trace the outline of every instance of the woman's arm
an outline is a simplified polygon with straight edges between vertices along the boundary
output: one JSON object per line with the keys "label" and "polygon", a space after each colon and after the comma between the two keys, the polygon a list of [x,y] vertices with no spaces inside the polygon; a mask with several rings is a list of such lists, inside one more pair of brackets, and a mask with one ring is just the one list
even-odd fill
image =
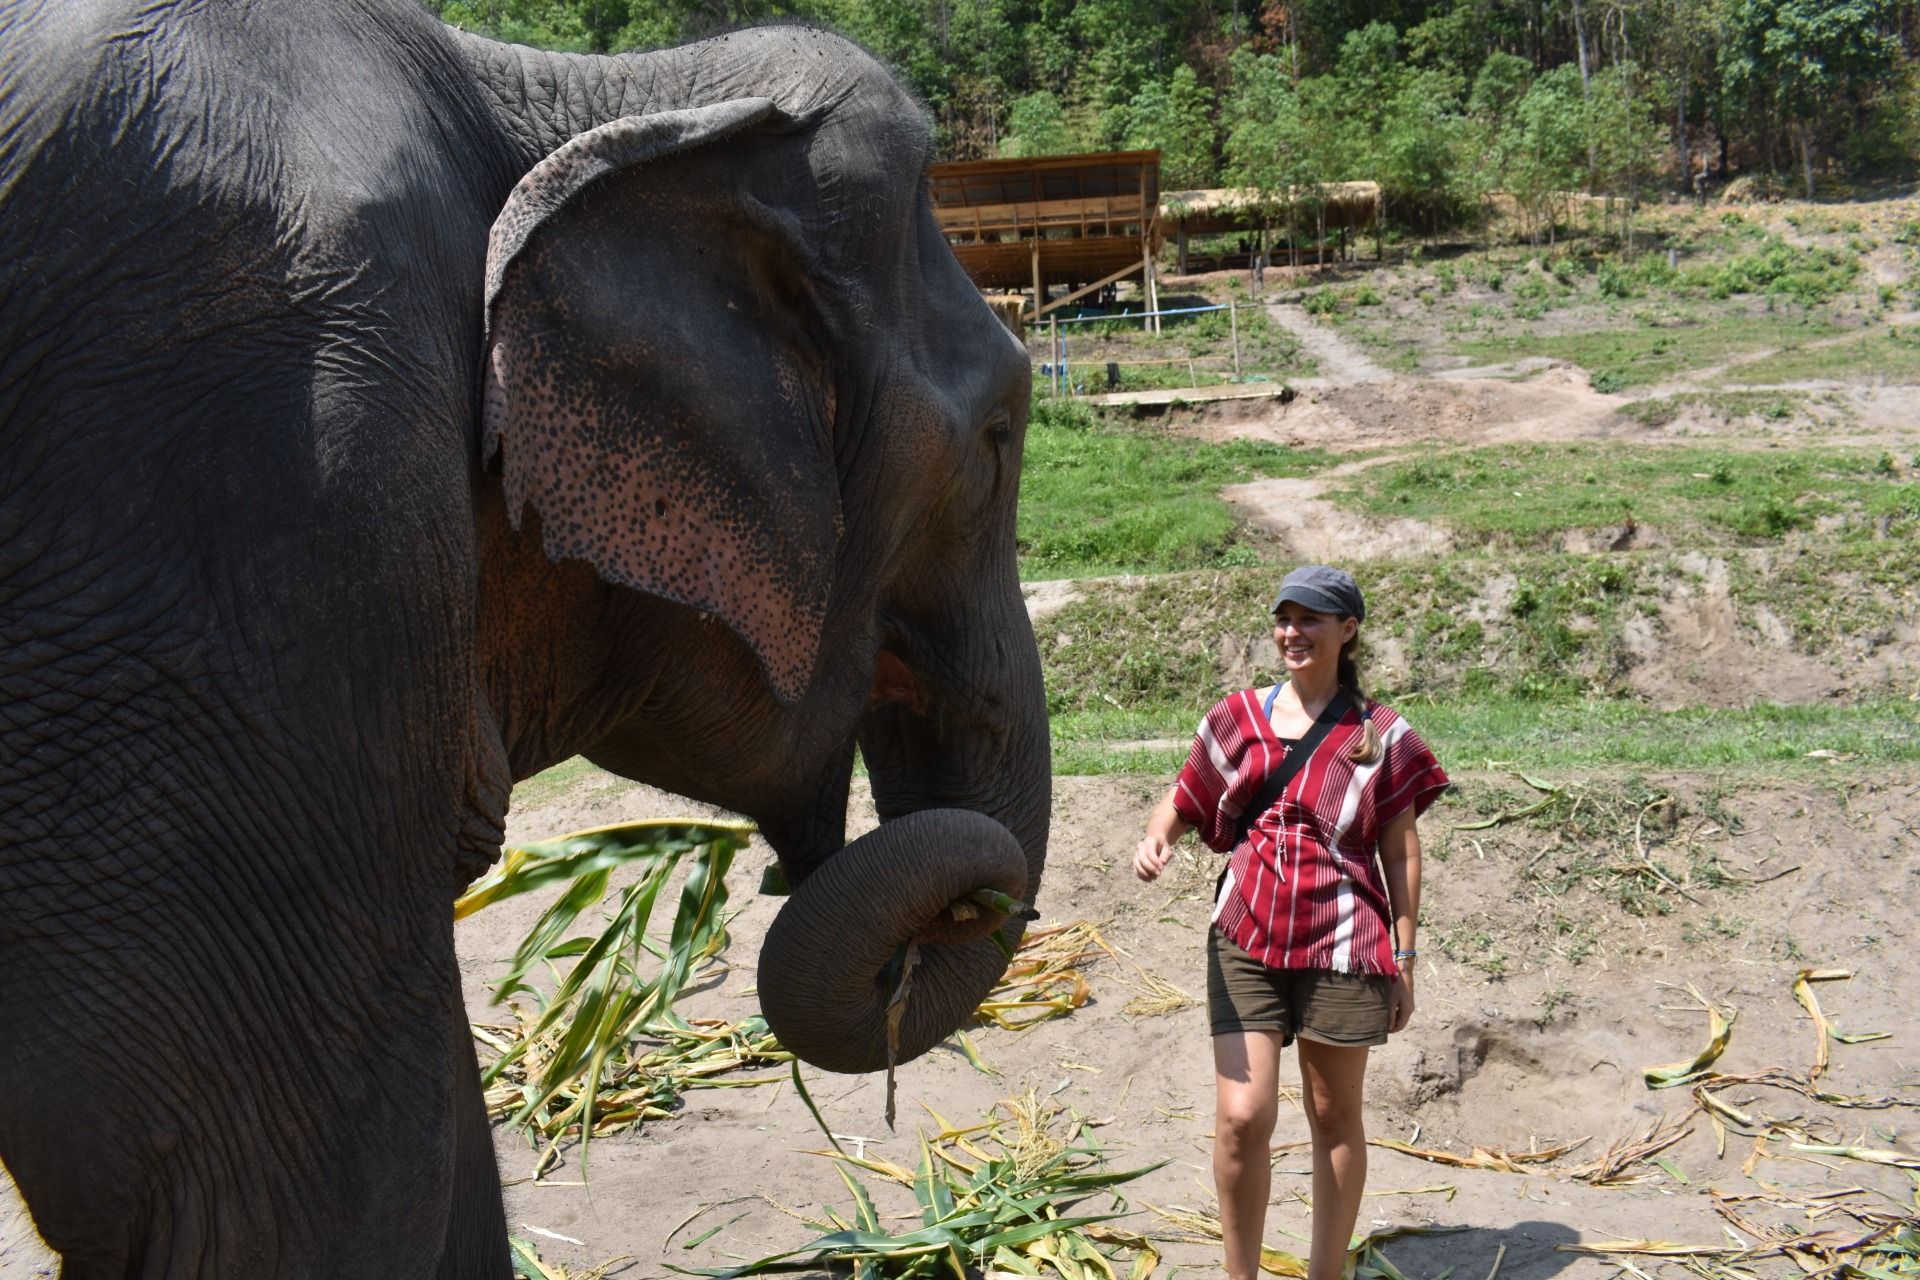
{"label": "woman's arm", "polygon": [[[1416,950],[1421,881],[1421,851],[1417,832],[1414,806],[1410,805],[1383,826],[1379,842],[1380,857],[1391,908],[1395,951]],[[1391,1032],[1398,1032],[1406,1026],[1414,1010],[1413,985],[1413,965],[1401,965],[1400,978],[1394,983]]]}
{"label": "woman's arm", "polygon": [[1136,876],[1145,882],[1156,879],[1172,855],[1173,846],[1191,827],[1178,813],[1175,807],[1176,788],[1172,788],[1149,815],[1144,838],[1137,845],[1133,863]]}

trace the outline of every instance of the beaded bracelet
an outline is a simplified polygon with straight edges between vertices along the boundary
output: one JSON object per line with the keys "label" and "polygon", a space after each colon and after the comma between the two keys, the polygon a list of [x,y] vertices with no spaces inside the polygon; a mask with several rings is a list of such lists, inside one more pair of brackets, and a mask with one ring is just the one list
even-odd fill
{"label": "beaded bracelet", "polygon": [[1412,949],[1404,950],[1397,949],[1393,951],[1393,957],[1396,962],[1404,960],[1412,960],[1417,958],[1417,951]]}

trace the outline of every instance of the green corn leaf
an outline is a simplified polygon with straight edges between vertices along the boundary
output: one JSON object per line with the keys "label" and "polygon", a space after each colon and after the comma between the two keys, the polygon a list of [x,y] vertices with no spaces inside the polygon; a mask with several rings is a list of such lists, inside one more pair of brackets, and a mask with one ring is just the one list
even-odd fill
{"label": "green corn leaf", "polygon": [[994,1269],[1024,1276],[1037,1277],[1041,1274],[1040,1268],[1025,1256],[1005,1247],[995,1249],[994,1258]]}
{"label": "green corn leaf", "polygon": [[[557,1142],[569,1125],[579,1124],[590,1141],[602,1106],[599,1095],[617,1077],[631,1081],[623,1094],[625,1107],[671,1105],[679,1086],[648,1087],[633,1045],[643,1031],[668,1038],[669,1047],[653,1060],[656,1067],[678,1059],[683,1068],[694,1057],[747,1059],[751,1048],[738,1037],[709,1044],[672,1013],[672,1002],[688,983],[694,968],[726,943],[724,877],[734,855],[748,843],[752,827],[671,821],[603,828],[509,850],[503,865],[456,903],[456,915],[466,915],[492,902],[559,884],[565,888],[521,941],[507,974],[496,987],[496,1000],[523,993],[540,1012],[487,1068],[482,1081],[491,1089],[539,1048],[537,1076],[518,1086],[510,1122],[538,1128]],[[660,894],[682,862],[690,863],[667,947],[657,946],[646,933]],[[604,928],[594,935],[566,937],[581,917],[605,899],[614,869],[631,865],[640,873],[618,896]],[[544,997],[529,981],[536,968],[569,961],[551,996]],[[741,1033],[766,1038],[761,1054],[773,1051],[762,1024]]]}
{"label": "green corn leaf", "polygon": [[836,1170],[854,1198],[855,1210],[855,1220],[863,1230],[874,1232],[880,1231],[880,1225],[876,1208],[869,1194],[861,1183],[850,1174],[844,1166],[836,1165]]}
{"label": "green corn leaf", "polygon": [[989,1076],[998,1076],[999,1072],[989,1065],[982,1057],[965,1031],[961,1030],[954,1032],[954,1038],[967,1060],[977,1071]]}
{"label": "green corn leaf", "polygon": [[956,1208],[951,1189],[944,1175],[944,1166],[936,1168],[931,1149],[923,1139],[921,1157],[915,1181],[915,1195],[923,1207],[922,1218],[923,1224],[928,1225],[955,1216]]}
{"label": "green corn leaf", "polygon": [[1012,1247],[1070,1228],[1114,1220],[1122,1214],[1101,1214],[1034,1221],[1004,1229],[975,1242],[977,1248]]}
{"label": "green corn leaf", "polygon": [[797,1093],[820,1129],[834,1148],[844,1157],[847,1153],[829,1128],[806,1086],[801,1072],[799,1059],[795,1058],[791,1064],[791,1076]]}

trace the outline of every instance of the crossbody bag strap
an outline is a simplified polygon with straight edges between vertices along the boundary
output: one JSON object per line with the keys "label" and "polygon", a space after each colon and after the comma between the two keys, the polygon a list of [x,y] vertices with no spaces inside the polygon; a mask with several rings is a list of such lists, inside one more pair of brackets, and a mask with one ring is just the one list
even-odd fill
{"label": "crossbody bag strap", "polygon": [[[1254,823],[1278,801],[1287,786],[1331,730],[1345,714],[1350,704],[1346,691],[1339,688],[1307,732],[1285,756],[1277,767],[1270,772],[1254,797],[1243,810],[1236,828],[1235,845],[1243,841]],[[1278,691],[1277,685],[1267,701],[1267,713],[1270,719],[1272,703]]]}

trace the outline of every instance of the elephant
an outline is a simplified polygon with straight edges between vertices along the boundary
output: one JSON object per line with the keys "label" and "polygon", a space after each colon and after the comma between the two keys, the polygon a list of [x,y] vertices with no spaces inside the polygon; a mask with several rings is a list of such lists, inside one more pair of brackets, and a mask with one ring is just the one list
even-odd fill
{"label": "elephant", "polygon": [[[662,51],[603,56],[539,53],[445,27],[409,0],[9,0],[0,10],[0,976],[0,1156],[69,1277],[508,1276],[499,1179],[456,971],[450,904],[498,855],[513,783],[578,754],[620,775],[752,817],[793,887],[759,959],[765,1012],[789,1047],[825,1069],[868,1072],[885,1063],[888,978],[917,944],[899,1060],[924,1052],[962,1023],[1002,970],[1019,921],[952,904],[983,886],[1031,901],[1045,865],[1051,785],[1041,666],[1018,587],[1015,518],[1031,376],[1025,351],[984,306],[938,231],[922,179],[932,144],[926,110],[856,44],[806,25],[741,31]],[[845,811],[857,755],[867,769],[881,825],[849,844]]]}

